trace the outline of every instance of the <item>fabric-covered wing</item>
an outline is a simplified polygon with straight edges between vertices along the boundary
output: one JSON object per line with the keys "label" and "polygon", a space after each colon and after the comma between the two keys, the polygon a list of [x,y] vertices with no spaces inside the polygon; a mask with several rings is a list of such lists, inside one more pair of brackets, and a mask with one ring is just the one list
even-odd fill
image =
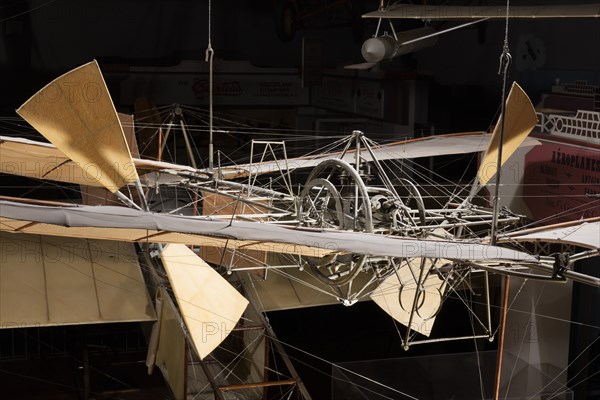
{"label": "fabric-covered wing", "polygon": [[[0,173],[24,176],[37,179],[46,179],[61,182],[101,187],[102,183],[96,179],[96,169],[82,168],[74,162],[52,144],[25,139],[0,136]],[[191,167],[145,159],[133,158],[133,163],[140,174],[155,171],[163,170],[194,173],[196,171]]]}
{"label": "fabric-covered wing", "polygon": [[574,245],[592,249],[600,249],[600,218],[590,219],[570,222],[547,227],[536,228],[532,229],[514,232],[501,238],[500,241],[539,242],[560,243]]}
{"label": "fabric-covered wing", "polygon": [[2,261],[0,265],[0,328],[13,328],[82,324],[145,321],[155,320],[156,316],[147,291],[134,247],[129,243],[32,235],[0,232],[0,246],[2,250]]}
{"label": "fabric-covered wing", "polygon": [[59,208],[0,201],[0,231],[20,232],[62,236],[89,237],[136,242],[176,243],[219,246],[228,248],[253,249],[283,253],[316,256],[341,252],[394,257],[421,257],[479,261],[498,260],[535,262],[537,258],[525,253],[499,247],[473,243],[407,239],[367,233],[329,230],[290,228],[272,224],[238,221],[211,220],[204,218],[157,214],[119,207],[65,207]]}
{"label": "fabric-covered wing", "polygon": [[[481,152],[486,150],[492,134],[478,132],[441,135],[395,142],[374,147],[373,152],[376,158],[381,161],[395,159],[410,159],[424,157]],[[221,168],[224,179],[230,179],[247,176],[251,174],[259,174],[313,167],[328,159],[340,158],[341,152],[314,155],[313,157],[303,157],[288,159],[287,164],[280,160]],[[351,163],[355,160],[354,149],[346,153],[343,159]],[[361,158],[371,162],[372,158],[366,149],[361,149]],[[530,146],[539,145],[538,141],[528,138],[521,146]]]}
{"label": "fabric-covered wing", "polygon": [[[502,6],[488,6],[418,5],[397,4],[386,10],[371,12],[363,15],[363,18],[383,18],[406,19],[437,20],[462,20],[487,18],[494,19],[501,19],[506,17],[506,8]],[[511,6],[509,10],[509,18],[575,18],[600,17],[600,5],[596,4],[543,5],[521,6]]]}

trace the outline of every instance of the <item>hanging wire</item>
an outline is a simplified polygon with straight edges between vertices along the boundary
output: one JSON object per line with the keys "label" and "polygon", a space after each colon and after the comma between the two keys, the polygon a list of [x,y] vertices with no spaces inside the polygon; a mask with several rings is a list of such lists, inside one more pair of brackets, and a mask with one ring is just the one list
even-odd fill
{"label": "hanging wire", "polygon": [[499,70],[498,73],[502,78],[501,118],[500,135],[497,158],[496,173],[496,184],[494,189],[493,206],[493,217],[491,235],[491,244],[495,246],[497,238],[497,223],[499,204],[499,192],[501,179],[502,165],[502,157],[505,132],[506,106],[508,71],[512,58],[509,51],[508,40],[508,34],[509,24],[508,26],[509,14],[510,0],[507,0],[506,7],[506,12],[505,35],[504,39],[503,50],[500,56]]}
{"label": "hanging wire", "polygon": [[213,134],[213,67],[214,51],[212,47],[211,40],[211,30],[212,8],[212,0],[208,0],[208,44],[207,49],[205,55],[205,62],[209,62],[209,170],[213,170],[214,165]]}
{"label": "hanging wire", "polygon": [[[491,232],[491,245],[496,245],[497,239],[497,232],[499,205],[499,191],[501,179],[502,163],[502,155],[505,131],[506,109],[506,96],[508,74],[508,70],[511,60],[508,43],[509,24],[510,0],[506,0],[506,7],[505,30],[503,49],[500,57],[499,74],[502,78],[502,88],[501,119],[500,134],[497,158],[496,173],[496,183],[493,200],[493,208]],[[498,344],[496,370],[493,399],[499,400],[504,346],[510,280],[509,276],[505,276],[504,281],[502,297],[502,304],[500,326],[501,326]]]}

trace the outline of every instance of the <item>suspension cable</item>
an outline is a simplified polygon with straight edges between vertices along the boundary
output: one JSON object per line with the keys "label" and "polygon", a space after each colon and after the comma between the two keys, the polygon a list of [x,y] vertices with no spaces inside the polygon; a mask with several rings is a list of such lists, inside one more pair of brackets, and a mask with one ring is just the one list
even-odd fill
{"label": "suspension cable", "polygon": [[[491,237],[491,244],[495,246],[497,239],[497,229],[501,172],[502,154],[505,130],[506,108],[506,94],[508,73],[508,69],[512,58],[509,52],[508,40],[509,22],[510,0],[506,0],[505,34],[502,53],[501,53],[498,73],[502,78],[502,90],[501,119],[500,136],[498,150],[496,180],[493,202],[493,209]],[[494,399],[498,400],[500,392],[501,375],[507,313],[509,292],[510,279],[508,275],[504,277],[504,289],[502,295],[502,301],[499,342],[498,343],[496,373],[494,388]]]}
{"label": "suspension cable", "polygon": [[209,164],[209,170],[212,171],[214,167],[213,142],[213,67],[214,51],[212,47],[211,38],[211,28],[212,10],[211,8],[212,4],[212,0],[208,0],[208,44],[205,55],[205,62],[209,62]]}

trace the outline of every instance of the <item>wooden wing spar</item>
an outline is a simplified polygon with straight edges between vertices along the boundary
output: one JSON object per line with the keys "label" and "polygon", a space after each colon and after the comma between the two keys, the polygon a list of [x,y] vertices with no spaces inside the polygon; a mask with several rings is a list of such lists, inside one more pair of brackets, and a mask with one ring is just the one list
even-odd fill
{"label": "wooden wing spar", "polygon": [[[474,5],[468,6],[444,5],[418,5],[396,4],[386,9],[364,14],[363,18],[413,19],[428,20],[464,20],[489,18],[490,19],[502,19],[506,17],[506,8],[502,6],[478,6]],[[518,6],[511,6],[509,12],[509,18],[525,19],[586,18],[595,18],[600,17],[600,6],[597,2],[593,4],[546,5]]]}
{"label": "wooden wing spar", "polygon": [[241,221],[230,221],[152,213],[120,207],[49,207],[0,201],[0,231],[17,232],[72,237],[85,237],[133,242],[179,243],[184,244],[259,250],[319,257],[335,253],[352,253],[392,257],[411,258],[420,257],[478,261],[503,260],[515,262],[537,262],[536,257],[519,251],[475,243],[410,239],[359,232],[302,228],[290,228],[278,225]]}

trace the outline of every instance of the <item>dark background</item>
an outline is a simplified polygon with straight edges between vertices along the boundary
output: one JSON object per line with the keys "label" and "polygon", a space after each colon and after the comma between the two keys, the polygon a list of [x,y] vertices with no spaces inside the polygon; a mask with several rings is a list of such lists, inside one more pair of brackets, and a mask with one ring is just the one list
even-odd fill
{"label": "dark background", "polygon": [[[0,117],[15,117],[14,109],[41,87],[57,76],[92,59],[97,59],[103,69],[120,65],[126,69],[133,66],[173,66],[184,60],[203,60],[208,41],[208,2],[197,0],[152,1],[148,0],[63,0],[45,1],[3,0],[0,5]],[[435,47],[385,63],[380,67],[390,76],[408,72],[430,82],[429,107],[429,122],[441,131],[483,129],[491,122],[500,102],[501,82],[497,72],[504,36],[504,22],[491,21],[441,36]],[[227,60],[245,60],[257,66],[301,68],[302,38],[320,40],[324,69],[361,61],[360,48],[362,40],[374,34],[375,21],[347,20],[339,27],[338,15],[347,16],[342,9],[322,14],[306,22],[306,29],[299,29],[294,38],[286,43],[276,33],[277,6],[274,1],[213,0],[211,34],[215,57]],[[282,340],[334,362],[396,357],[406,354],[400,349],[397,331],[391,321],[374,304],[362,303],[350,308],[336,306],[269,314],[270,320]],[[559,78],[564,81],[586,80],[591,84],[600,85],[599,20],[539,21],[523,20],[510,22],[509,41],[514,58],[520,56],[516,50],[520,35],[533,34],[544,43],[546,58],[545,64],[535,70],[511,70],[511,80],[518,80],[534,101]],[[327,374],[331,373],[329,364],[316,362],[313,366],[322,372],[300,365],[299,370],[315,393],[315,398],[327,398],[330,392]],[[474,351],[473,341],[413,348],[409,356]],[[461,332],[459,313],[452,304],[440,316],[439,325],[450,330],[449,334]],[[15,373],[25,374],[29,367],[17,368],[12,364],[3,375],[0,371],[0,383],[14,383],[19,390],[37,379],[15,380]],[[371,11],[377,8],[378,1],[353,1],[353,10]],[[541,2],[512,1],[511,4],[566,4],[570,2],[549,0]],[[397,29],[419,27],[421,22],[403,21],[396,23]],[[290,350],[290,355],[304,363],[313,362],[310,357]],[[116,102],[119,111],[132,111],[133,105]],[[15,339],[15,335],[2,332],[3,344]],[[460,4],[500,4],[504,2],[466,1]],[[480,349],[494,349],[495,344],[480,342]],[[432,26],[442,29],[452,25],[433,21]],[[67,329],[69,337],[79,337],[76,329]],[[109,81],[111,93],[119,89]],[[34,333],[16,333],[31,338]],[[305,0],[317,6],[321,2]],[[75,365],[69,360],[67,369]]]}

